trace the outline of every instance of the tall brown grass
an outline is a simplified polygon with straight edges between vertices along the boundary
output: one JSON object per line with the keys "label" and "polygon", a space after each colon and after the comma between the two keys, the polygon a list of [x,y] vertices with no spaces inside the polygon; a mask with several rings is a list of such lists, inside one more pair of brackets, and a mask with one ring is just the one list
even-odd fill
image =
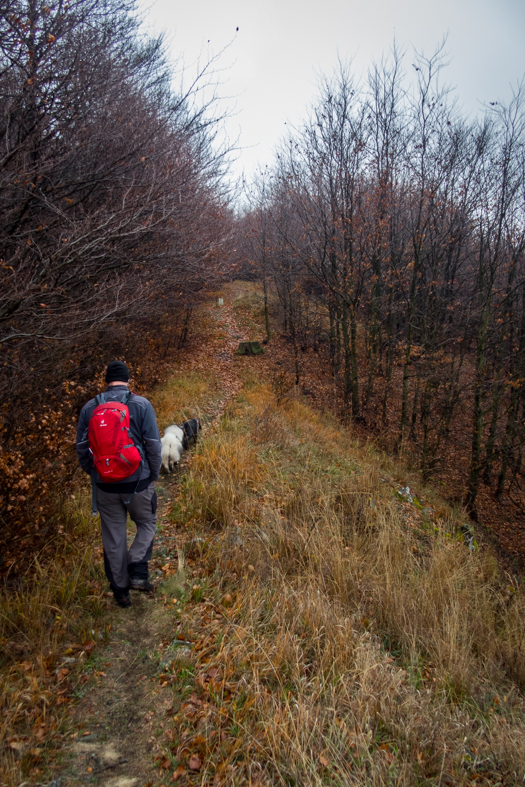
{"label": "tall brown grass", "polygon": [[218,598],[227,591],[234,598],[219,656],[212,659],[237,686],[234,707],[223,697],[239,740],[228,763],[237,775],[225,776],[225,759],[217,767],[216,784],[371,785],[519,784],[525,777],[525,679],[524,596],[517,582],[500,571],[494,558],[486,549],[470,553],[460,531],[462,520],[434,496],[432,510],[400,501],[391,476],[394,465],[352,439],[351,433],[294,399],[278,407],[269,386],[254,383],[253,379],[230,408],[221,425],[200,447],[182,485],[183,510],[176,518],[221,530],[208,541],[207,559]]}
{"label": "tall brown grass", "polygon": [[158,423],[162,434],[163,428],[175,422],[181,423],[185,420],[202,416],[206,409],[219,394],[220,388],[216,375],[211,371],[202,370],[196,371],[174,370],[164,384],[154,391],[150,397],[155,409]]}
{"label": "tall brown grass", "polygon": [[56,516],[61,524],[51,530],[54,534],[47,544],[43,554],[35,555],[30,569],[15,585],[5,584],[0,590],[0,777],[2,785],[17,785],[41,762],[46,747],[52,747],[54,738],[61,727],[75,681],[82,644],[105,635],[103,616],[104,609],[101,561],[95,559],[95,548],[98,544],[98,523],[91,517],[88,494],[79,489],[74,500],[57,499]]}

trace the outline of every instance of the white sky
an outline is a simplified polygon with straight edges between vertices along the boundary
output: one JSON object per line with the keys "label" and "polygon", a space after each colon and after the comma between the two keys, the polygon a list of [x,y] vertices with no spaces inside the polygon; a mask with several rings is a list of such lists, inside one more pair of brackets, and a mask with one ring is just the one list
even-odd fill
{"label": "white sky", "polygon": [[238,137],[241,148],[235,168],[236,174],[252,175],[258,165],[272,164],[274,148],[286,129],[285,123],[299,124],[316,94],[317,74],[332,72],[338,57],[344,62],[352,58],[357,73],[365,73],[369,66],[391,48],[395,36],[398,48],[406,50],[405,69],[411,71],[413,47],[431,55],[447,33],[446,49],[450,62],[444,73],[444,80],[455,88],[459,103],[469,115],[480,111],[480,102],[509,101],[512,87],[525,76],[525,0],[360,0],[180,0],[139,0],[152,32],[164,31],[173,59],[182,58],[191,74],[199,57],[204,61],[231,44],[220,60],[222,85],[219,93],[231,99],[226,103],[235,107],[236,115],[227,122],[230,139]]}

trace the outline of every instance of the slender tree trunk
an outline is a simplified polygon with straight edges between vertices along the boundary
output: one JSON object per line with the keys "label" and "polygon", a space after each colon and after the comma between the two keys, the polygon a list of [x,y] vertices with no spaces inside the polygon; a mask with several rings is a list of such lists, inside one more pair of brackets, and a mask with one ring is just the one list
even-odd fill
{"label": "slender tree trunk", "polygon": [[389,294],[389,300],[387,326],[387,345],[385,362],[386,366],[385,371],[385,380],[382,413],[382,418],[383,424],[386,424],[388,413],[388,401],[391,385],[394,355],[393,338],[393,287],[390,287]]}
{"label": "slender tree trunk", "polygon": [[292,304],[291,295],[290,293],[289,305],[290,303],[289,323],[293,346],[294,354],[295,380],[295,385],[298,386],[300,382],[299,363],[299,350],[298,346],[297,337],[295,317],[292,310]]}
{"label": "slender tree trunk", "polygon": [[381,264],[378,256],[375,253],[372,262],[372,269],[375,278],[372,289],[371,315],[370,326],[369,370],[367,385],[364,401],[364,407],[366,408],[373,393],[374,382],[377,375],[378,358],[379,350],[379,312],[380,280]]}
{"label": "slender tree trunk", "polygon": [[416,386],[413,399],[410,430],[409,433],[409,438],[412,442],[416,440],[416,428],[417,418],[419,406],[419,402],[421,379],[421,364],[419,364],[417,374]]}
{"label": "slender tree trunk", "polygon": [[283,328],[285,333],[287,333],[289,328],[289,319],[288,304],[287,291],[287,287],[286,276],[283,279],[283,306],[284,324]]}
{"label": "slender tree trunk", "polygon": [[342,352],[341,327],[342,321],[342,308],[338,305],[335,312],[335,324],[336,332],[335,351],[334,374],[337,387],[340,383],[340,379]]}
{"label": "slender tree trunk", "polygon": [[351,349],[351,383],[352,405],[352,414],[354,418],[360,418],[359,388],[358,369],[357,340],[357,322],[354,308],[350,308],[350,327]]}
{"label": "slender tree trunk", "polygon": [[506,430],[501,452],[501,466],[496,488],[495,497],[498,502],[501,502],[506,480],[508,468],[512,457],[512,448],[515,437],[516,420],[519,400],[519,391],[514,389],[512,393]]}
{"label": "slender tree trunk", "polygon": [[420,417],[423,434],[422,450],[421,457],[421,470],[424,480],[428,480],[430,473],[429,455],[430,453],[429,439],[430,433],[429,420],[431,408],[431,402],[432,394],[431,387],[427,384],[421,396]]}
{"label": "slender tree trunk", "polygon": [[466,504],[469,511],[474,512],[474,508],[479,489],[479,481],[481,469],[482,438],[483,426],[483,390],[486,364],[485,357],[490,308],[490,291],[486,297],[486,303],[482,310],[477,338],[475,369],[472,442],[468,489],[466,499]]}
{"label": "slender tree trunk", "polygon": [[457,368],[458,369],[454,369],[454,359],[452,365],[450,376],[450,386],[447,392],[440,425],[438,430],[435,451],[435,455],[439,449],[442,440],[449,440],[450,426],[455,409],[460,393],[460,375],[465,355],[464,349],[465,343],[461,343],[460,357]]}
{"label": "slender tree trunk", "polygon": [[409,375],[411,363],[412,338],[413,332],[414,300],[416,285],[416,275],[414,270],[411,287],[408,314],[408,329],[406,342],[403,372],[402,393],[402,404],[399,434],[397,449],[401,450],[403,444],[408,418],[409,382]]}
{"label": "slender tree trunk", "polygon": [[[482,476],[484,481],[487,485],[491,485],[491,476],[493,464],[496,457],[496,444],[497,428],[499,420],[499,411],[500,403],[503,392],[501,384],[497,381],[493,397],[491,410],[492,416],[486,446],[486,453]],[[497,372],[498,378],[501,373],[501,367]]]}
{"label": "slender tree trunk", "polygon": [[342,311],[342,325],[343,347],[344,365],[343,388],[343,417],[346,422],[348,419],[352,394],[352,355],[350,339],[350,335],[348,321],[348,307],[343,304]]}
{"label": "slender tree trunk", "polygon": [[333,376],[336,376],[335,368],[336,362],[336,324],[335,307],[331,302],[329,305],[329,321],[330,325],[329,344],[329,354],[331,371]]}
{"label": "slender tree trunk", "polygon": [[185,312],[185,316],[178,342],[178,349],[181,349],[184,345],[187,339],[192,312],[192,308],[188,307]]}
{"label": "slender tree trunk", "polygon": [[271,337],[270,331],[269,312],[268,304],[268,300],[267,283],[266,274],[264,274],[263,279],[264,304],[264,314],[265,318],[266,338],[269,342]]}

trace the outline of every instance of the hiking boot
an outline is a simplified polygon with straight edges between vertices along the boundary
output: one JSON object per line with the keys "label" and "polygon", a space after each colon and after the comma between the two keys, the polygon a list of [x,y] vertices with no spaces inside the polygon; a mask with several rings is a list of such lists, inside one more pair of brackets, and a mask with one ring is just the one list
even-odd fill
{"label": "hiking boot", "polygon": [[130,578],[130,585],[131,589],[137,590],[143,592],[154,592],[155,588],[153,584],[148,581],[150,580],[144,579],[136,579]]}
{"label": "hiking boot", "polygon": [[117,602],[121,607],[126,608],[131,606],[131,600],[129,590],[124,591],[114,591],[114,597]]}

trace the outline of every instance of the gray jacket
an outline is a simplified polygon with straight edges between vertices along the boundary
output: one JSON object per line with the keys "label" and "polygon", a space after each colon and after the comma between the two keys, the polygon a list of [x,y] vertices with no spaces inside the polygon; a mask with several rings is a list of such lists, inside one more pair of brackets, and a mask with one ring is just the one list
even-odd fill
{"label": "gray jacket", "polygon": [[[123,482],[127,484],[148,479],[154,482],[158,477],[161,465],[161,449],[160,436],[153,407],[149,401],[143,397],[133,394],[128,403],[130,419],[130,431],[134,442],[141,452],[143,457],[143,461],[139,469]],[[96,399],[92,398],[81,410],[77,431],[76,449],[79,462],[83,470],[91,475],[94,469],[94,465],[89,447],[88,434],[89,422],[96,406]],[[127,385],[107,386],[105,393],[107,401],[122,401],[128,389]],[[117,485],[104,483],[104,488],[112,487],[118,492]],[[95,482],[101,483],[99,475],[95,473]]]}

